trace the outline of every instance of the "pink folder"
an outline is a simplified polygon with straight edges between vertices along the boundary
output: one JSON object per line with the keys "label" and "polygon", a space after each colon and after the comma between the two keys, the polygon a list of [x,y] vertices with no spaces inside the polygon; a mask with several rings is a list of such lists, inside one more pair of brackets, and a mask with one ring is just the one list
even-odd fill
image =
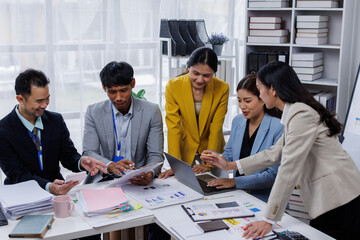
{"label": "pink folder", "polygon": [[115,188],[95,189],[93,190],[89,189],[85,189],[81,190],[82,192],[83,198],[86,205],[87,211],[90,212],[108,209],[119,205],[127,201],[127,199],[123,192],[122,188],[120,187],[113,187]]}

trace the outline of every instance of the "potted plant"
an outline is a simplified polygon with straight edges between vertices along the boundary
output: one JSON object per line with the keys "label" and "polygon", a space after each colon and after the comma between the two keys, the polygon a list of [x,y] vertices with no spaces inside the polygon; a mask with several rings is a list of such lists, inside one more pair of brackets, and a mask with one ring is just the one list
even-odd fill
{"label": "potted plant", "polygon": [[230,39],[223,34],[221,33],[212,33],[210,37],[210,43],[212,44],[214,52],[219,56],[221,56],[222,49],[224,44]]}
{"label": "potted plant", "polygon": [[133,96],[140,99],[147,100],[144,96],[146,91],[144,90],[146,89],[142,89],[137,93],[136,93],[132,91],[132,96]]}

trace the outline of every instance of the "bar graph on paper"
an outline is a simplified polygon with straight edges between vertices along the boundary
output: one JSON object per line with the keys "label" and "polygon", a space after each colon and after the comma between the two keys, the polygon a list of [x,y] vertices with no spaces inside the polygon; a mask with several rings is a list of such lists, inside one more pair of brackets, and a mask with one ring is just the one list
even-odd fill
{"label": "bar graph on paper", "polygon": [[174,178],[169,178],[165,179],[154,179],[152,183],[147,186],[139,186],[131,184],[123,185],[122,187],[125,193],[130,195],[137,200],[143,205],[148,208],[153,209],[166,206],[182,203],[202,198],[203,196],[195,191],[191,189],[179,182]]}

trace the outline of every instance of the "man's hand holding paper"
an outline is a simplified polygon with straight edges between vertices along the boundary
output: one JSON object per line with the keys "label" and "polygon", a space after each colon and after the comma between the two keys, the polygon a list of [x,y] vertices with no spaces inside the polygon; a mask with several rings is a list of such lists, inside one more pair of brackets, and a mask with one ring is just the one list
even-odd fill
{"label": "man's hand holding paper", "polygon": [[118,163],[113,162],[108,165],[108,167],[107,167],[109,172],[118,175],[122,176],[121,175],[128,170],[136,170],[134,162],[131,161],[127,159],[123,159],[117,162]]}

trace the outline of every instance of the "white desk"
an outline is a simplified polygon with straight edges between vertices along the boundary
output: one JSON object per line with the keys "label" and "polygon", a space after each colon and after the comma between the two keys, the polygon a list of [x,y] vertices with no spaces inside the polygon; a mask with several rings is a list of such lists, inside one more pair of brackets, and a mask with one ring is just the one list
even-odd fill
{"label": "white desk", "polygon": [[[71,217],[62,219],[60,218],[56,218],[51,229],[48,231],[43,239],[48,240],[54,240],[71,239],[107,232],[150,224],[155,222],[176,239],[182,239],[171,229],[171,225],[182,223],[193,222],[186,214],[180,205],[175,205],[152,210],[153,215],[135,219],[129,221],[116,223],[97,228],[93,228],[88,224],[74,211]],[[284,228],[277,228],[281,231],[286,229],[299,232],[311,239],[332,239],[332,238],[294,218],[286,214],[285,214],[281,222],[279,224]],[[242,202],[250,202],[257,208],[262,211],[255,213],[257,219],[261,219],[262,213],[266,207],[265,203],[242,191],[238,190],[236,191],[214,195],[217,196],[233,194],[233,197],[211,200],[206,200],[207,201],[220,202],[236,200]],[[9,239],[8,235],[19,221],[9,221],[9,225],[0,227],[0,240]],[[69,194],[74,194],[74,192],[82,188],[92,188],[94,189],[103,187],[105,183],[98,183],[96,184],[83,185],[75,187]],[[239,239],[243,239],[239,233],[240,232],[230,231],[230,233]],[[205,202],[205,200],[198,200],[192,202],[197,203]]]}
{"label": "white desk", "polygon": [[[189,223],[193,221],[189,217],[185,212],[179,205],[175,205],[164,208],[154,210],[155,218],[156,223],[176,239],[182,239],[171,227],[172,225]],[[291,231],[296,231],[311,239],[334,239],[329,236],[290,216],[286,214],[282,217],[282,221],[278,223],[281,227],[276,226],[272,229],[282,231],[287,229]],[[233,197],[221,198],[213,200],[199,200],[195,203],[224,202],[237,200],[239,202],[249,202],[253,204],[257,208],[262,211],[255,213],[256,219],[261,220],[263,215],[262,213],[266,207],[266,203],[265,203],[250,195],[243,191],[238,190],[236,191],[213,195],[219,197],[223,195],[228,196],[229,194],[233,194]],[[242,233],[234,231],[230,228],[228,231],[234,236],[238,239],[246,239],[241,237]]]}
{"label": "white desk", "polygon": [[[144,217],[128,221],[111,224],[101,227],[97,228],[93,228],[87,223],[78,215],[76,211],[73,211],[71,217],[65,218],[55,218],[51,229],[48,230],[43,239],[50,240],[65,240],[83,237],[97,234],[101,233],[114,231],[139,226],[150,224],[155,222],[154,215]],[[8,235],[19,221],[9,221],[9,225],[0,227],[0,240],[11,239],[17,239],[15,238],[9,238]],[[94,184],[82,185],[74,187],[69,193],[69,195],[73,195],[78,190],[87,188],[90,189],[96,189],[104,187],[107,183],[102,182]],[[25,238],[28,239],[39,239],[37,238]],[[130,197],[127,198],[131,199]]]}

